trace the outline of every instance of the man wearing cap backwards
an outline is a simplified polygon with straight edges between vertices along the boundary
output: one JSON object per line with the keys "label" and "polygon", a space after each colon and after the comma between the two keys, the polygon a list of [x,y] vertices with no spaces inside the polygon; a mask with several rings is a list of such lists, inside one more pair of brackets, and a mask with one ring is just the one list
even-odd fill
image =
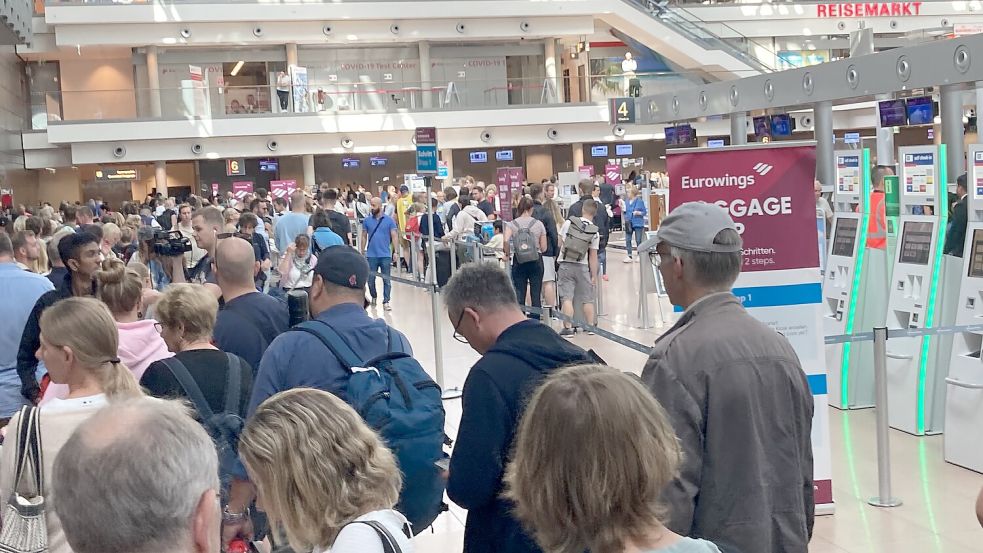
{"label": "man wearing cap backwards", "polygon": [[[309,309],[312,318],[333,328],[352,349],[364,359],[371,359],[388,352],[388,331],[386,321],[372,318],[365,311],[365,289],[369,271],[366,259],[353,248],[346,246],[335,246],[324,249],[318,259],[310,292]],[[254,386],[249,410],[251,414],[266,398],[282,391],[299,387],[312,387],[332,393],[346,401],[349,373],[318,338],[306,332],[284,332],[274,339],[262,357]],[[413,353],[407,337],[397,331],[401,343],[392,343],[392,350]]]}
{"label": "man wearing cap backwards", "polygon": [[786,338],[749,315],[730,290],[742,269],[742,241],[727,211],[713,204],[693,202],[680,205],[664,220],[649,247],[656,245],[654,260],[663,279],[671,302],[686,309],[674,326],[656,341],[641,377],[668,412],[684,453],[679,474],[662,496],[669,509],[668,529],[683,535],[702,538],[746,552],[806,553],[813,526],[814,506],[811,430],[814,402],[798,357]]}

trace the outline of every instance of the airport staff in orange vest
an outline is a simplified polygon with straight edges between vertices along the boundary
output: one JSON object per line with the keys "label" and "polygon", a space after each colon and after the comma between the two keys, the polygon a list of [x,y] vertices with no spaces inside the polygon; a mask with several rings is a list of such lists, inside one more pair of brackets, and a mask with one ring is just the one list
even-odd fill
{"label": "airport staff in orange vest", "polygon": [[869,213],[867,247],[870,248],[886,250],[887,244],[887,230],[884,177],[895,175],[893,167],[878,165],[872,171],[872,183],[873,189],[870,196]]}

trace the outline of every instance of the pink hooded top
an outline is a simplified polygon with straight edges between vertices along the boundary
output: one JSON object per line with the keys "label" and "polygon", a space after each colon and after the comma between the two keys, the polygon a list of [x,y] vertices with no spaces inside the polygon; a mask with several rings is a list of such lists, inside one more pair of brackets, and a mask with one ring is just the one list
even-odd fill
{"label": "pink hooded top", "polygon": [[[116,322],[119,334],[118,355],[120,360],[132,373],[138,382],[150,364],[158,360],[172,357],[174,354],[170,352],[162,338],[155,328],[156,321],[152,319],[148,319],[129,323]],[[50,382],[40,403],[42,405],[52,398],[64,399],[68,396],[69,390],[67,385]]]}

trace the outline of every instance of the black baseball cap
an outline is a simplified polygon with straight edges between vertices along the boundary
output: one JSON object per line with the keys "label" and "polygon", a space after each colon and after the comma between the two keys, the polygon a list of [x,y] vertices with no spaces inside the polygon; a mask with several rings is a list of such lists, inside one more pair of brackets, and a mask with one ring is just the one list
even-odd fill
{"label": "black baseball cap", "polygon": [[361,289],[365,287],[367,281],[369,270],[366,259],[356,250],[349,246],[338,245],[326,248],[318,254],[318,261],[314,270],[315,274],[321,276],[324,281],[339,286],[354,289]]}

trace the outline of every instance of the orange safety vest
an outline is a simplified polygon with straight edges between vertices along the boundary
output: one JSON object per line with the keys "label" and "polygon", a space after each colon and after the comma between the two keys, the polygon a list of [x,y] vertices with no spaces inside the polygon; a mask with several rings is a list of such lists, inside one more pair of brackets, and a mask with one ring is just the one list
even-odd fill
{"label": "orange safety vest", "polygon": [[867,247],[870,248],[886,250],[887,242],[886,205],[885,203],[886,195],[883,191],[873,190],[870,196],[870,203],[868,227]]}

